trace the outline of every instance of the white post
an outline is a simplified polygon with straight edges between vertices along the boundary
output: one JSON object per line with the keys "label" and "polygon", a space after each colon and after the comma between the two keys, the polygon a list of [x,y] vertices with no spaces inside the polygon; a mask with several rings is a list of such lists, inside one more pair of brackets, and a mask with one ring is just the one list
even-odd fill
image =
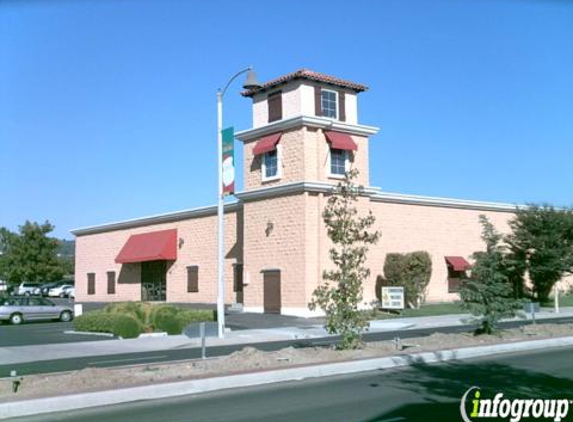
{"label": "white post", "polygon": [[222,153],[223,99],[223,92],[219,89],[217,93],[217,130],[218,152],[217,160],[218,162],[218,210],[217,214],[218,220],[218,232],[217,275],[217,313],[218,333],[219,339],[224,337],[225,316],[224,312],[225,296],[224,267],[224,204],[223,191],[222,168]]}
{"label": "white post", "polygon": [[559,307],[559,289],[556,282],[556,284],[554,286],[554,299],[555,313],[559,313],[560,312]]}

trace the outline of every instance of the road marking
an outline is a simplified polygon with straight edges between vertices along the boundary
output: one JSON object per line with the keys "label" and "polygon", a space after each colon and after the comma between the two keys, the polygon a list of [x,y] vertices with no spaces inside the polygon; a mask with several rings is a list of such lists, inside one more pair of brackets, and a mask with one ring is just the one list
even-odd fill
{"label": "road marking", "polygon": [[393,422],[405,420],[405,418],[403,417],[395,417],[388,419],[380,420],[380,422]]}
{"label": "road marking", "polygon": [[135,361],[139,361],[153,359],[157,359],[166,358],[169,356],[165,355],[159,355],[157,356],[150,356],[138,358],[133,358],[123,359],[111,360],[103,361],[89,362],[88,365],[94,365],[112,363],[126,362]]}

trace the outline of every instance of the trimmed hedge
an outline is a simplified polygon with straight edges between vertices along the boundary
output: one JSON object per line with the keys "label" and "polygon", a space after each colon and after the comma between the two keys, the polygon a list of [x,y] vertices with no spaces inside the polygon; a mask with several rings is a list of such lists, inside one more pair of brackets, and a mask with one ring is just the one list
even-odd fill
{"label": "trimmed hedge", "polygon": [[120,314],[108,313],[102,310],[87,313],[77,317],[73,320],[74,328],[78,331],[97,332],[110,333],[123,338],[137,338],[143,331],[144,327],[138,320],[131,316],[126,314]]}
{"label": "trimmed hedge", "polygon": [[155,305],[147,303],[131,302],[119,302],[106,305],[105,309],[89,312],[74,319],[74,326],[77,331],[86,331],[112,333],[123,338],[133,338],[144,332],[151,331],[164,331],[171,335],[181,334],[184,328],[191,323],[198,322],[214,321],[216,313],[211,310],[186,309],[167,304]]}
{"label": "trimmed hedge", "polygon": [[169,305],[161,305],[163,306],[158,306],[152,311],[151,318],[153,327],[159,331],[164,331],[171,335],[181,334],[184,328],[188,325],[195,322],[201,322],[214,321],[215,319],[213,310],[201,310],[177,308]]}

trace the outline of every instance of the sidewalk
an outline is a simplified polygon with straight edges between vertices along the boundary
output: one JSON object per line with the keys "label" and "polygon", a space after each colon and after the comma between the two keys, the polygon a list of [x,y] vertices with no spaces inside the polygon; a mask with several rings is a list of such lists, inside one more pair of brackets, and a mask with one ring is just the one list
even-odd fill
{"label": "sidewalk", "polygon": [[[147,352],[186,348],[197,348],[201,347],[200,339],[191,339],[183,335],[143,338],[123,340],[104,340],[72,343],[9,347],[0,349],[0,364],[4,365],[60,359],[117,354]],[[321,338],[330,336],[321,325],[310,325],[306,327],[286,327],[263,329],[239,330],[226,333],[225,338],[221,339],[214,337],[207,338],[207,347],[230,345],[247,345],[255,343]],[[385,320],[371,321],[369,332],[381,332],[459,326],[464,325],[470,317],[467,313],[466,314],[402,318]],[[561,308],[559,315],[550,310],[544,309],[535,315],[537,320],[544,320],[556,318],[573,317],[573,307]]]}

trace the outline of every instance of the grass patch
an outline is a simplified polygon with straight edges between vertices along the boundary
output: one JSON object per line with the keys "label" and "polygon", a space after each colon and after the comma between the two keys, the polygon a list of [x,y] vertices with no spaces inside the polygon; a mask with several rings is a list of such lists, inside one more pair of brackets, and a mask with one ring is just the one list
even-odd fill
{"label": "grass patch", "polygon": [[370,320],[379,319],[388,319],[410,317],[414,317],[435,316],[467,313],[461,307],[458,303],[452,302],[447,303],[436,303],[424,304],[418,309],[407,309],[397,312],[392,312],[376,309],[364,311],[366,318]]}
{"label": "grass patch", "polygon": [[[573,307],[573,294],[566,294],[564,295],[560,295],[559,298],[559,306],[562,307]],[[555,300],[551,299],[550,300],[541,304],[541,306],[545,307],[549,307],[553,308],[554,306],[554,301]]]}

